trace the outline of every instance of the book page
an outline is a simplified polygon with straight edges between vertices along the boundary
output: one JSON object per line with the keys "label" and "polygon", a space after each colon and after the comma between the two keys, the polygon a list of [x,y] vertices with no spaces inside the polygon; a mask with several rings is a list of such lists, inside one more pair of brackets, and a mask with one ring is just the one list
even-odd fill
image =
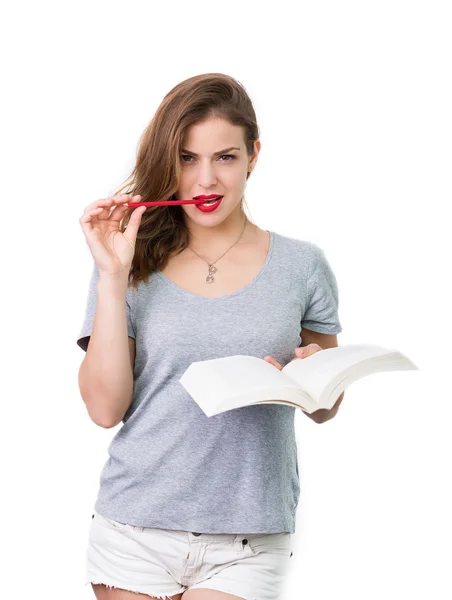
{"label": "book page", "polygon": [[310,413],[319,408],[331,408],[341,391],[353,382],[366,375],[386,370],[418,369],[405,355],[396,350],[368,344],[355,344],[321,350],[304,359],[292,360],[281,371],[263,359],[246,355],[238,355],[203,361],[192,362],[179,381],[207,415],[211,415],[236,407],[249,405],[254,403],[273,401],[289,401]]}
{"label": "book page", "polygon": [[277,388],[265,387],[258,388],[226,399],[221,402],[214,407],[207,403],[197,402],[207,416],[209,416],[237,408],[248,406],[263,404],[280,404],[295,408],[303,408],[306,412],[310,413],[318,408],[317,403],[306,397],[298,387],[284,387],[278,386]]}
{"label": "book page", "polygon": [[323,395],[320,399],[320,404],[322,407],[331,408],[342,391],[348,387],[354,382],[364,377],[382,372],[410,370],[417,370],[418,368],[413,362],[401,353],[368,358],[363,360],[358,364],[352,365],[342,372],[342,378],[335,386],[326,386],[324,390]]}
{"label": "book page", "polygon": [[[284,399],[303,398],[298,385],[284,374],[276,367],[264,360],[256,357],[244,355],[235,355],[212,360],[192,362],[179,381],[206,413],[215,414],[216,407],[231,399],[248,397],[253,400],[260,398],[269,399],[265,392],[271,389],[271,394],[277,399]],[[287,397],[288,391],[293,393]]]}
{"label": "book page", "polygon": [[319,399],[325,396],[325,389],[337,386],[338,382],[344,379],[343,373],[350,367],[356,367],[359,363],[368,359],[383,356],[389,356],[394,353],[399,354],[396,350],[388,349],[378,345],[360,344],[352,344],[325,349],[303,359],[293,361],[287,364],[282,371],[311,396]]}
{"label": "book page", "polygon": [[367,375],[390,370],[405,370],[418,369],[408,357],[395,349],[369,344],[354,344],[345,346],[325,349],[303,359],[290,363],[282,370],[288,375],[304,390],[319,401],[319,406],[323,408],[331,408],[340,393],[353,382]]}
{"label": "book page", "polygon": [[214,381],[216,386],[220,386],[225,391],[225,395],[233,394],[236,390],[245,391],[247,387],[253,387],[257,385],[265,387],[273,387],[283,384],[287,384],[293,386],[294,382],[286,377],[278,368],[264,360],[253,356],[243,355],[236,355],[210,360],[192,362],[186,372],[189,370],[202,378],[206,386],[211,386],[211,381]]}

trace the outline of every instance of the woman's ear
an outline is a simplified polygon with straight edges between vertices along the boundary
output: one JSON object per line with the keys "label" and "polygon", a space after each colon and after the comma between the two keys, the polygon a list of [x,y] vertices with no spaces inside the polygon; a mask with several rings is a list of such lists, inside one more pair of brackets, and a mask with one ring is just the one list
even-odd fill
{"label": "woman's ear", "polygon": [[258,157],[261,147],[261,143],[259,139],[254,142],[254,151],[250,160],[249,166],[250,170],[254,167],[257,161]]}

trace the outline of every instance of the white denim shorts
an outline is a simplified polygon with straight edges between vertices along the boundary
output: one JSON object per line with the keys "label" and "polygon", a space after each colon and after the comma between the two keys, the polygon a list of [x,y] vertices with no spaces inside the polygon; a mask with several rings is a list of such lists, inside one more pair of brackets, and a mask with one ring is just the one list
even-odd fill
{"label": "white denim shorts", "polygon": [[164,599],[184,592],[188,589],[203,588],[217,590],[238,596],[246,600],[276,600],[280,597],[288,571],[292,563],[292,532],[265,534],[211,534],[137,526],[121,523],[101,515],[95,511],[91,521],[86,559],[86,585],[100,583],[112,588],[119,588]]}

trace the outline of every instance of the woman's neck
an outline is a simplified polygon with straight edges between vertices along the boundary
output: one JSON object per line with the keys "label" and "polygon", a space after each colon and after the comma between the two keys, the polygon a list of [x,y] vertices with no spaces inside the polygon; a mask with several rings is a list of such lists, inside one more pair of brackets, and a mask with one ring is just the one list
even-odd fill
{"label": "woman's neck", "polygon": [[217,227],[207,227],[197,226],[189,228],[189,246],[197,252],[207,252],[215,254],[217,252],[225,251],[234,244],[242,242],[251,243],[256,240],[259,229],[247,219],[246,215],[241,215],[240,219],[231,224],[229,223],[221,224]]}

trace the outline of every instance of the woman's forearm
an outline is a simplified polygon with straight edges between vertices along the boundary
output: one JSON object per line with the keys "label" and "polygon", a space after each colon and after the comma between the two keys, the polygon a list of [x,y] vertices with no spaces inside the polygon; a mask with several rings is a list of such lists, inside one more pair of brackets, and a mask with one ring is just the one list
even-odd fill
{"label": "woman's forearm", "polygon": [[303,412],[316,423],[320,424],[332,419],[337,413],[341,402],[342,402],[344,395],[343,391],[331,409],[319,409],[309,414],[304,411]]}
{"label": "woman's forearm", "polygon": [[97,284],[96,311],[91,335],[85,358],[82,362],[79,372],[79,385],[81,394],[91,419],[100,426],[108,428],[116,425],[121,420],[132,400],[133,394],[133,370],[131,365],[126,317],[126,302],[127,280],[105,278],[101,276]]}

